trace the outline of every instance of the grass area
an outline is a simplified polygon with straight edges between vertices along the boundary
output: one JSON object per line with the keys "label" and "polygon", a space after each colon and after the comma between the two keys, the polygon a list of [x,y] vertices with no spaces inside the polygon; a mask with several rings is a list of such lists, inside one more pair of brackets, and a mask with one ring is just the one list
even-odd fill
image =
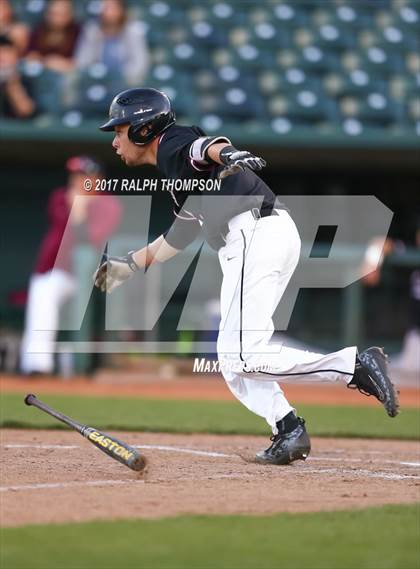
{"label": "grass area", "polygon": [[224,517],[185,516],[173,519],[116,521],[58,525],[32,526],[2,529],[0,563],[2,569],[135,569],[141,568],[178,569],[279,569],[418,569],[420,561],[420,511],[418,506],[389,506],[358,511],[328,512],[308,514],[284,514],[263,517],[228,516]]}
{"label": "grass area", "polygon": [[[40,392],[39,397],[47,403],[59,410],[82,422],[101,429],[116,430],[180,432],[178,433],[201,432],[227,434],[267,434],[268,427],[264,420],[251,413],[237,402],[193,401],[115,398],[51,395],[43,397]],[[389,419],[380,405],[374,408],[368,407],[301,405],[298,409],[299,414],[306,418],[308,431],[315,436],[331,436],[408,439],[420,439],[420,412],[416,409],[404,409],[396,419]],[[27,407],[23,402],[23,395],[13,394],[2,394],[0,400],[0,427],[39,428],[59,428],[62,424],[33,407]]]}

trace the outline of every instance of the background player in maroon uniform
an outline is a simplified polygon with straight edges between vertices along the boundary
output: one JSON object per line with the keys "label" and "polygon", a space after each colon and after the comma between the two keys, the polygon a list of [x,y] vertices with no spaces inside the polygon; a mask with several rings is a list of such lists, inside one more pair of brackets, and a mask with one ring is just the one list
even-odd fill
{"label": "background player in maroon uniform", "polygon": [[[57,332],[60,308],[75,293],[76,284],[72,274],[72,255],[77,245],[83,243],[98,247],[117,229],[121,216],[121,209],[118,200],[112,196],[99,196],[92,193],[87,195],[84,189],[84,180],[91,178],[93,188],[96,179],[103,176],[102,168],[95,160],[87,156],[76,156],[67,161],[68,182],[66,186],[53,191],[48,201],[48,229],[42,241],[30,281],[21,354],[21,369],[24,374],[52,373],[54,369],[54,354],[53,345]],[[63,241],[63,236],[67,227],[67,238]],[[82,199],[75,199],[78,195],[83,195]]]}

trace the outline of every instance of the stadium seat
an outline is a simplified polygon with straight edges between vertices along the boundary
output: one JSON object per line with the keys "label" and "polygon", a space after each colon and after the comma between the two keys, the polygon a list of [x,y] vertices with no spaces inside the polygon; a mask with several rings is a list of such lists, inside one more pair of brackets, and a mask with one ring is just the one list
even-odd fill
{"label": "stadium seat", "polygon": [[365,70],[358,68],[345,73],[341,72],[331,72],[324,76],[322,83],[324,89],[327,96],[333,97],[349,95],[362,95],[374,91],[382,93],[386,92],[386,83],[382,78],[368,74]]}
{"label": "stadium seat", "polygon": [[362,97],[348,96],[343,98],[338,102],[342,118],[356,118],[366,125],[377,126],[385,126],[390,124],[395,118],[395,110],[389,98],[380,93],[373,92]]}
{"label": "stadium seat", "polygon": [[167,64],[160,64],[153,67],[151,74],[144,80],[144,84],[156,89],[164,91],[171,99],[174,105],[175,110],[178,116],[189,116],[194,108],[194,101],[192,84],[191,79],[191,75],[186,73],[180,73],[173,67]]}
{"label": "stadium seat", "polygon": [[16,18],[26,23],[30,26],[34,26],[42,19],[44,10],[45,10],[47,4],[46,0],[13,0],[11,3]]}
{"label": "stadium seat", "polygon": [[215,18],[215,19],[220,27],[231,27],[232,23],[236,22],[240,24],[245,20],[245,15],[241,11],[237,10],[235,3],[228,0],[212,0],[209,4],[211,17]]}
{"label": "stadium seat", "polygon": [[326,103],[316,91],[307,87],[299,87],[294,90],[289,92],[285,91],[275,94],[267,99],[266,110],[268,121],[278,117],[282,117],[294,121],[294,123],[312,124],[328,120],[331,111]]}
{"label": "stadium seat", "polygon": [[308,14],[303,3],[299,3],[291,1],[285,2],[274,2],[271,9],[272,11],[272,22],[280,22],[291,27],[308,24]]}
{"label": "stadium seat", "polygon": [[63,86],[64,78],[59,74],[45,68],[40,62],[34,61],[23,61],[20,65],[21,72],[30,87],[30,91],[36,102],[37,109],[37,113],[44,114],[46,113],[57,114],[61,111]]}
{"label": "stadium seat", "polygon": [[91,115],[95,117],[103,116],[107,114],[110,102],[114,94],[119,91],[125,82],[121,74],[117,72],[108,70],[103,64],[96,64],[87,70],[78,72],[74,74],[74,88],[76,92],[75,101],[71,100],[71,104],[67,106],[74,110],[78,110],[87,116]]}
{"label": "stadium seat", "polygon": [[[327,3],[321,0],[265,0],[257,4],[236,0],[150,0],[146,2],[126,0],[130,16],[143,22],[150,51],[151,65],[145,84],[169,92],[179,116],[196,118],[211,133],[227,122],[249,126],[260,133],[268,123],[274,132],[282,135],[299,127],[321,126],[326,131],[343,132],[356,137],[370,127],[388,129],[400,123],[413,130],[419,122],[417,100],[420,84],[420,51],[419,46],[420,0],[331,0]],[[44,71],[31,71],[35,94],[41,108],[57,114],[64,108],[69,126],[76,124],[80,117],[103,114],[110,94],[123,86],[123,80],[95,66],[88,72],[62,84]],[[18,17],[32,24],[42,17],[46,0],[11,0]],[[83,20],[98,15],[100,0],[74,0],[75,13]]]}
{"label": "stadium seat", "polygon": [[198,101],[199,105],[199,114],[215,114],[222,118],[227,118],[234,117],[238,120],[251,120],[262,116],[263,110],[263,102],[261,98],[250,94],[240,87],[235,86],[227,88],[223,91],[205,94],[199,97]]}

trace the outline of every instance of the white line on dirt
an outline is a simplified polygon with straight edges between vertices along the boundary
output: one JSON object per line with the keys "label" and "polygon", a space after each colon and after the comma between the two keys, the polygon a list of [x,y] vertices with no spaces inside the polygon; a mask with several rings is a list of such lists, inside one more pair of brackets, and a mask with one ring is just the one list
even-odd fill
{"label": "white line on dirt", "polygon": [[[420,476],[405,474],[398,474],[390,472],[373,472],[370,470],[356,469],[358,470],[347,470],[335,468],[325,469],[305,469],[300,472],[304,473],[330,474],[361,475],[370,478],[380,478],[390,480],[420,479]],[[175,446],[163,445],[132,445],[136,448],[188,454],[218,458],[242,458],[236,454],[229,454],[218,452],[193,449]],[[310,456],[307,460],[313,462],[317,461],[348,462],[373,462],[379,464],[394,464],[402,466],[416,467],[420,466],[420,462],[414,462],[383,459],[385,460],[353,458],[324,456],[320,455],[317,456]],[[49,449],[75,449],[80,448],[80,445],[58,445],[36,444],[5,444],[4,448],[26,448]],[[93,480],[89,485],[96,485],[99,483]],[[61,486],[44,486],[53,488],[61,487]],[[2,486],[0,491],[4,491]]]}
{"label": "white line on dirt", "polygon": [[[142,449],[158,450],[172,452],[184,453],[202,456],[229,458],[238,457],[234,454],[228,454],[217,452],[192,449],[174,446],[158,445],[131,445],[135,448]],[[63,445],[55,444],[57,445],[41,444],[6,444],[3,448],[18,449],[30,448],[39,449],[75,449],[80,448],[80,445]]]}
{"label": "white line on dirt", "polygon": [[[95,481],[76,481],[56,483],[43,483],[22,485],[0,486],[0,492],[11,492],[37,490],[56,489],[79,487],[94,487],[120,485],[145,484],[145,480],[99,480]],[[385,472],[376,472],[360,469],[351,470],[332,468],[306,468],[304,467],[300,470],[295,470],[294,474],[332,475],[386,479],[395,481],[406,480],[419,480],[420,476],[397,474]],[[228,474],[216,474],[204,477],[196,477],[195,480],[238,479],[252,479],[255,477],[250,474],[241,475],[241,474],[230,473]],[[155,483],[159,482],[159,479],[152,482]]]}
{"label": "white line on dirt", "polygon": [[[361,450],[353,449],[351,450],[352,454],[365,454],[374,455],[374,454],[383,456],[388,454],[393,454],[393,451],[379,450]],[[349,449],[346,449],[339,448],[335,449],[328,450],[328,454],[345,454],[349,452]]]}
{"label": "white line on dirt", "polygon": [[352,470],[331,468],[322,468],[318,469],[303,469],[294,473],[297,474],[305,474],[309,473],[318,474],[333,474],[342,475],[361,476],[369,478],[377,478],[393,480],[403,480],[410,479],[419,480],[420,476],[414,475],[397,474],[393,473],[383,472],[377,472],[361,469],[356,469]]}
{"label": "white line on dirt", "polygon": [[144,449],[159,450],[173,452],[183,453],[196,455],[203,456],[215,457],[228,458],[238,458],[238,455],[232,454],[228,454],[216,452],[191,449],[181,447],[160,445],[134,445],[134,448]]}
{"label": "white line on dirt", "polygon": [[420,467],[420,462],[412,462],[393,460],[381,460],[365,458],[359,458],[331,457],[320,455],[315,456],[311,456],[306,460],[315,461],[319,461],[344,462],[359,462],[368,463],[391,464],[395,464],[412,467]]}
{"label": "white line on dirt", "polygon": [[[144,444],[142,445],[133,445],[133,448],[165,451],[169,452],[182,453],[194,455],[221,458],[240,458],[239,454],[229,454],[212,451],[208,451],[168,445],[150,445]],[[323,454],[315,456],[310,456],[307,460],[312,461],[353,462],[387,464],[393,464],[411,467],[420,467],[420,462],[402,461],[385,459],[381,460],[365,458],[331,457]],[[3,448],[17,449],[21,448],[54,449],[58,450],[63,449],[78,449],[81,445],[39,444],[6,444]],[[352,450],[346,451],[352,453]]]}
{"label": "white line on dirt", "polygon": [[[78,487],[95,487],[119,485],[144,484],[145,480],[99,480],[95,481],[76,481],[53,483],[42,483],[22,485],[0,486],[0,492],[9,492],[71,488]],[[300,470],[295,470],[293,474],[333,475],[372,478],[377,478],[396,481],[405,480],[419,480],[420,476],[412,475],[398,474],[386,472],[374,472],[362,469],[356,469],[352,470],[333,468],[306,468],[304,467]],[[196,480],[237,479],[251,479],[255,477],[249,474],[242,475],[240,474],[230,473],[228,474],[216,474],[204,477],[195,478]],[[159,482],[159,479],[152,482],[155,483]]]}
{"label": "white line on dirt", "polygon": [[67,449],[65,450],[71,449],[75,449],[80,448],[80,445],[72,445],[50,444],[5,444],[3,448],[13,448],[17,449],[21,448],[22,449],[26,448],[43,449]]}
{"label": "white line on dirt", "polygon": [[94,481],[76,481],[56,483],[43,483],[24,485],[0,486],[0,492],[27,490],[35,490],[65,488],[75,487],[92,486],[121,485],[144,483],[144,480],[98,480]]}

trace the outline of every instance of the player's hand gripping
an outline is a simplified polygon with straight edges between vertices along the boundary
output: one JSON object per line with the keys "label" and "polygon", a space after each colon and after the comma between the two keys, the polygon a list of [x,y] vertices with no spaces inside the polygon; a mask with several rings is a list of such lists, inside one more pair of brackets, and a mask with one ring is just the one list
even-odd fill
{"label": "player's hand gripping", "polygon": [[266,161],[260,157],[258,157],[247,151],[242,151],[238,150],[232,146],[227,146],[220,151],[220,159],[226,167],[219,173],[219,178],[222,179],[228,176],[244,170],[248,168],[252,170],[260,170],[266,166]]}
{"label": "player's hand gripping", "polygon": [[93,276],[95,286],[99,288],[103,292],[111,293],[115,288],[119,286],[140,269],[133,259],[133,251],[131,251],[125,256],[105,256],[105,259]]}

